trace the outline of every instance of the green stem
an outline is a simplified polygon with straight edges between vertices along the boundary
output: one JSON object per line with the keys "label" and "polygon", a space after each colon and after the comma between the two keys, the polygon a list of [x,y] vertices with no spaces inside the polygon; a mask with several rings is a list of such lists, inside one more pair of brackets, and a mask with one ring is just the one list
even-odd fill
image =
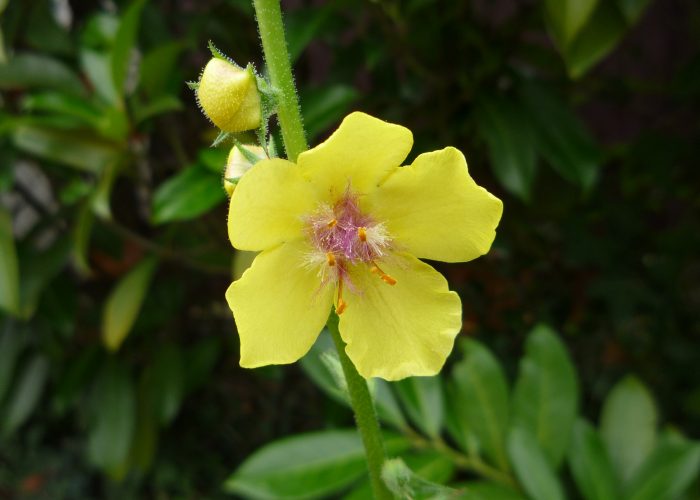
{"label": "green stem", "polygon": [[[295,162],[299,154],[308,149],[292,74],[289,56],[286,44],[279,0],[253,0],[264,53],[272,85],[278,91],[277,113],[288,159]],[[366,381],[358,373],[345,352],[345,345],[339,334],[337,314],[332,313],[328,322],[328,327],[334,340],[345,376],[352,407],[365,450],[370,479],[375,498],[379,500],[391,500],[393,497],[381,479],[382,466],[385,460],[385,452],[380,428]]]}
{"label": "green stem", "polygon": [[295,162],[299,154],[308,148],[303,126],[286,43],[279,0],[253,0],[255,10],[266,63],[273,88],[278,91],[277,113],[288,159]]}
{"label": "green stem", "polygon": [[338,328],[338,317],[335,313],[331,313],[327,325],[335,344],[347,384],[351,404],[353,408],[358,429],[362,439],[365,450],[370,479],[375,499],[379,500],[392,499],[393,495],[388,490],[381,477],[382,466],[386,458],[382,437],[373,402],[365,379],[360,376],[352,362],[345,352],[345,344],[340,336]]}

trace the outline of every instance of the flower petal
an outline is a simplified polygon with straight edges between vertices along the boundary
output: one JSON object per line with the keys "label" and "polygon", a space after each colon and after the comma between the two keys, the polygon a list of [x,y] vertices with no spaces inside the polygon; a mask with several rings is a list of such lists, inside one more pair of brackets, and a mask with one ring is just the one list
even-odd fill
{"label": "flower petal", "polygon": [[434,375],[439,372],[452,349],[455,337],[461,329],[461,303],[457,294],[449,290],[445,278],[431,267],[410,254],[396,254],[381,264],[384,271],[397,280],[395,285],[387,284],[369,270],[369,266],[359,265],[351,270],[352,285],[359,293],[346,295],[347,309],[340,315],[339,330],[346,345],[346,352],[364,378],[379,377],[389,380],[396,380],[410,376]]}
{"label": "flower petal", "polygon": [[379,182],[405,159],[413,143],[412,133],[407,129],[399,125],[389,123],[360,112],[354,112],[347,116],[336,131],[323,143],[310,150],[300,154],[297,161],[303,175],[312,181],[325,201],[333,203],[337,197],[343,193],[350,183],[355,192],[361,194],[371,191]]}
{"label": "flower petal", "polygon": [[256,257],[252,265],[241,278],[233,283],[226,292],[226,298],[234,316],[240,338],[241,348],[240,366],[251,368],[272,364],[285,364],[294,362],[308,352],[327,320],[332,302],[334,290],[330,285],[320,289],[320,281],[315,271],[304,266],[304,258],[309,245],[297,240],[263,252]]}
{"label": "flower petal", "polygon": [[232,195],[229,211],[228,228],[229,238],[234,247],[243,250],[257,251],[270,248],[284,241],[289,241],[301,238],[303,225],[302,216],[315,210],[318,202],[313,186],[299,174],[299,170],[295,164],[281,159],[273,159],[260,161],[242,177]]}
{"label": "flower petal", "polygon": [[475,183],[469,174],[465,158],[459,150],[449,147],[442,150],[419,155],[411,166],[397,168],[377,190],[368,195],[366,201],[368,209],[377,220],[384,221],[389,232],[401,248],[421,258],[450,262],[460,262],[472,260],[488,252],[495,237],[495,231],[502,214],[503,206],[500,200]]}

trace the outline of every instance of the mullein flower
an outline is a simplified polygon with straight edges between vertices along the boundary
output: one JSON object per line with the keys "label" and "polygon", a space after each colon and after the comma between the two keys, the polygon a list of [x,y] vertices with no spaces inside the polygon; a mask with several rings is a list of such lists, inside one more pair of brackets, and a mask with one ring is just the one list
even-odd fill
{"label": "mullein flower", "polygon": [[205,67],[196,88],[197,99],[204,114],[222,131],[235,133],[258,128],[261,123],[261,102],[255,75],[251,67],[242,68],[220,58],[215,57],[211,59]]}
{"label": "mullein flower", "polygon": [[226,296],[235,319],[241,342],[241,366],[249,368],[295,362],[308,351],[322,329],[333,306],[339,317],[339,330],[349,356],[362,376],[397,380],[408,376],[433,375],[440,371],[461,328],[462,307],[458,294],[449,291],[446,279],[420,258],[449,262],[469,261],[486,253],[492,244],[502,212],[502,202],[472,181],[463,153],[452,147],[418,156],[410,166],[400,166],[413,145],[411,131],[358,112],[346,117],[336,132],[324,143],[299,155],[296,165],[280,158],[260,161],[242,177],[231,199],[228,226],[230,242],[240,250],[261,251],[245,274],[228,288]]}

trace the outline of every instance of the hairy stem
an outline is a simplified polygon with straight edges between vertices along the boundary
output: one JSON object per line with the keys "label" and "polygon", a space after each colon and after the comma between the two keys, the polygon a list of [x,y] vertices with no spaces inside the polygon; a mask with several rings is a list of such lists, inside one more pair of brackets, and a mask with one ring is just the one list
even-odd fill
{"label": "hairy stem", "polygon": [[266,63],[273,88],[278,92],[277,99],[277,112],[288,160],[295,162],[300,153],[308,149],[290,63],[285,37],[279,0],[253,0],[255,10]]}
{"label": "hairy stem", "polygon": [[365,450],[370,479],[375,499],[379,500],[392,499],[393,497],[382,480],[381,475],[382,466],[386,458],[382,437],[373,402],[365,379],[360,376],[352,362],[345,352],[345,344],[340,336],[338,328],[338,316],[332,312],[327,325],[336,347],[346,381],[351,404],[355,414],[355,418],[363,443]]}

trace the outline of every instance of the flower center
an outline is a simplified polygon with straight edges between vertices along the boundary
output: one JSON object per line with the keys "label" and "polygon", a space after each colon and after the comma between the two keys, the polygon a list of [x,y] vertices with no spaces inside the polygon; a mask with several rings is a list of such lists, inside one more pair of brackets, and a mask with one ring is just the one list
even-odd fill
{"label": "flower center", "polygon": [[314,249],[308,259],[308,263],[314,267],[318,267],[322,286],[332,282],[339,284],[336,306],[336,314],[342,314],[348,304],[342,299],[344,282],[353,289],[348,273],[348,266],[362,264],[370,265],[370,271],[376,274],[387,284],[394,285],[396,280],[382,271],[377,262],[385,256],[392,246],[392,240],[383,223],[377,221],[360,210],[357,196],[348,188],[340,199],[333,205],[323,204],[313,213],[305,218],[307,236]]}

